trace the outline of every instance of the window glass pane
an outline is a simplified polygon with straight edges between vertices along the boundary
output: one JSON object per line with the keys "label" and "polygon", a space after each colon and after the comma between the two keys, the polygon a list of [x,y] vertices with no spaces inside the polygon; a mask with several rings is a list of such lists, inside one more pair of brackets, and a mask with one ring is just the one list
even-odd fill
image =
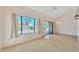
{"label": "window glass pane", "polygon": [[16,28],[17,34],[32,33],[36,32],[35,33],[37,32],[38,24],[38,19],[34,18],[30,18],[23,16],[16,16],[16,26],[17,24]]}
{"label": "window glass pane", "polygon": [[16,28],[17,34],[21,34],[21,16],[16,16]]}
{"label": "window glass pane", "polygon": [[34,31],[34,19],[32,18],[22,17],[22,33],[33,33]]}

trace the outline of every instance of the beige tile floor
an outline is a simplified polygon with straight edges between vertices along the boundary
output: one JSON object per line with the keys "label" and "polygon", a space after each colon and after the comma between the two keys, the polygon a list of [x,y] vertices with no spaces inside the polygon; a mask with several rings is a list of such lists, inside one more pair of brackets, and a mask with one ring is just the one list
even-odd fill
{"label": "beige tile floor", "polygon": [[78,41],[77,37],[72,36],[62,35],[57,34],[55,35],[48,35],[39,39],[28,42],[27,42],[17,45],[11,47],[5,48],[1,50],[0,51],[2,51],[5,52],[3,51],[8,52],[75,52],[79,51],[78,42]]}

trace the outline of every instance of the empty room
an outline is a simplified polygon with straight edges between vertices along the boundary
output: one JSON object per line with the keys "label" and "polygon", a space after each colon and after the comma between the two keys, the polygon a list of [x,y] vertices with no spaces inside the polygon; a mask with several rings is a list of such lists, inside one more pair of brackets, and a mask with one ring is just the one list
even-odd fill
{"label": "empty room", "polygon": [[79,7],[77,6],[0,6],[0,52],[75,52],[79,51],[79,42],[78,38],[79,30],[78,32],[79,26],[78,28],[79,24],[78,25],[79,21]]}

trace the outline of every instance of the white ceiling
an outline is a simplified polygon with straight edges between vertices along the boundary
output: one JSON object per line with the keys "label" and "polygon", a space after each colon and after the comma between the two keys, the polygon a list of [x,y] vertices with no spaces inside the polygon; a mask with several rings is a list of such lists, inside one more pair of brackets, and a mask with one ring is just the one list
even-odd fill
{"label": "white ceiling", "polygon": [[[69,6],[71,7],[68,6],[28,6],[28,8],[35,10],[48,16],[51,16],[57,18],[57,17],[61,17],[66,14],[70,12],[70,11],[75,9],[77,7]],[[54,8],[56,7],[56,9]]]}

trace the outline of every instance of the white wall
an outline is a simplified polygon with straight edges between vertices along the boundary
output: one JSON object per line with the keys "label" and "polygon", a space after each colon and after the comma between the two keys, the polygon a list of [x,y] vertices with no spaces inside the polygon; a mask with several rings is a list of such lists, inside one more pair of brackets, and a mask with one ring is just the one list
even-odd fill
{"label": "white wall", "polygon": [[[28,9],[29,8],[23,7],[2,7],[2,11],[0,12],[2,12],[3,22],[3,38],[4,42],[3,47],[11,46],[12,45],[24,42],[30,40],[35,39],[39,37],[43,36],[43,23],[45,19],[49,20],[50,22],[50,18],[45,18],[45,15],[42,14],[36,11]],[[10,38],[11,32],[11,28],[12,22],[11,24],[12,20],[12,14],[15,13],[18,15],[21,15],[29,17],[34,17],[39,19],[40,21],[40,26],[39,24],[40,28],[39,26],[40,33],[38,34],[30,34],[21,36],[17,38],[12,39]]]}
{"label": "white wall", "polygon": [[77,22],[74,17],[75,15],[74,11],[70,11],[69,13],[58,19],[58,21],[56,21],[56,33],[66,34],[71,35],[78,35],[77,32],[78,32],[77,29]]}
{"label": "white wall", "polygon": [[79,20],[78,18],[77,22],[78,34],[78,43],[79,41]]}
{"label": "white wall", "polygon": [[1,7],[0,10],[0,49],[2,45],[2,18],[1,15],[2,17],[1,12]]}

